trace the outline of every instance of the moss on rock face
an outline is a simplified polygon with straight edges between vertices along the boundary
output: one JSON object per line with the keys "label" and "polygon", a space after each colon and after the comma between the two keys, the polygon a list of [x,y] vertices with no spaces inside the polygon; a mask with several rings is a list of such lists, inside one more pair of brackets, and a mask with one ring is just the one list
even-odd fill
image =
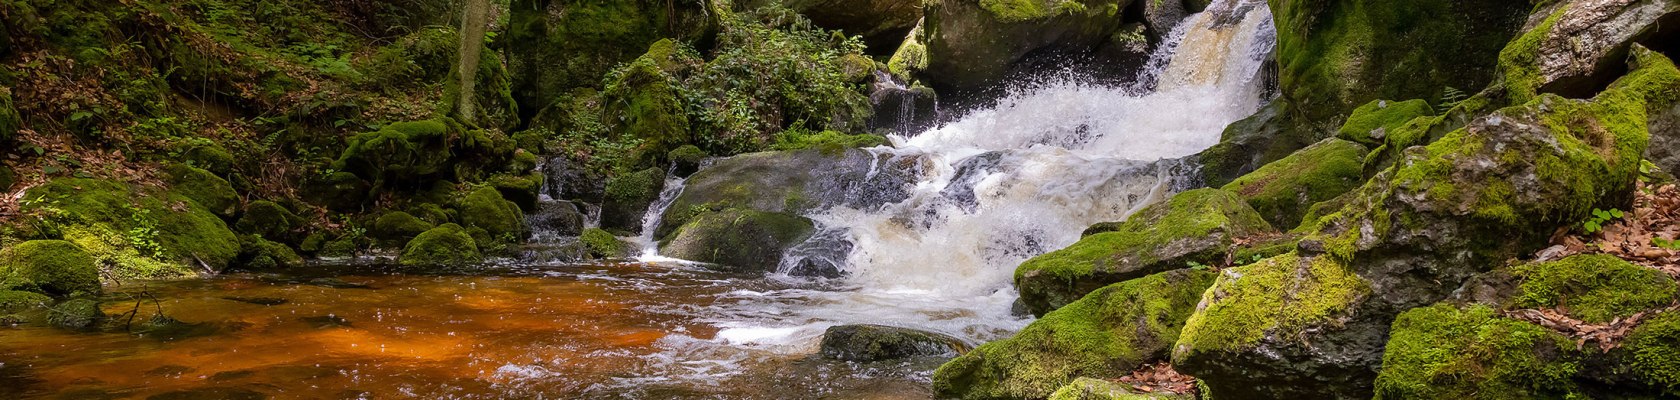
{"label": "moss on rock face", "polygon": [[1345,313],[1371,294],[1371,285],[1344,265],[1330,257],[1302,257],[1296,252],[1267,259],[1251,265],[1225,270],[1207,293],[1200,310],[1187,322],[1174,354],[1175,364],[1194,364],[1202,353],[1222,352],[1239,353],[1253,348],[1263,339],[1287,340],[1300,334],[1312,326]]}
{"label": "moss on rock face", "polygon": [[1626,337],[1622,343],[1623,348],[1629,356],[1627,370],[1642,383],[1668,396],[1680,395],[1680,311],[1666,311],[1648,319]]}
{"label": "moss on rock face", "polygon": [[1010,338],[988,343],[940,367],[934,374],[934,389],[940,397],[970,399],[1043,398],[1079,377],[1115,378],[1126,375],[1141,365],[1166,358],[1206,287],[1214,281],[1216,274],[1210,271],[1179,270],[1144,277],[1104,287],[1071,304],[1051,312]]}
{"label": "moss on rock face", "polygon": [[1129,0],[954,0],[926,3],[922,28],[926,59],[925,73],[918,75],[941,93],[955,94],[970,93],[1000,83],[1016,65],[1029,64],[1028,57],[1059,52],[1089,52],[1108,39],[1119,29],[1126,17],[1122,11],[1135,2]]}
{"label": "moss on rock face", "polygon": [[860,362],[886,361],[916,357],[927,357],[952,356],[967,350],[967,346],[958,339],[946,335],[904,328],[865,324],[863,325],[845,325],[830,327],[824,332],[819,352],[824,357],[829,359]]}
{"label": "moss on rock face", "polygon": [[670,4],[633,0],[584,1],[580,0],[514,0],[510,7],[507,40],[513,99],[525,109],[521,114],[528,115],[550,104],[575,88],[597,86],[604,75],[616,65],[630,61],[646,51],[649,45],[667,37],[686,42],[706,40],[715,33],[718,18],[729,10],[712,9],[709,3],[676,3]]}
{"label": "moss on rock face", "polygon": [[101,291],[98,268],[93,258],[75,244],[60,240],[35,240],[18,244],[0,252],[0,282],[7,289],[30,290],[61,297],[78,294],[98,295]]}
{"label": "moss on rock face", "polygon": [[1591,323],[1607,323],[1615,319],[1629,317],[1636,313],[1669,305],[1675,300],[1680,288],[1667,274],[1654,269],[1638,266],[1610,255],[1578,255],[1552,262],[1526,264],[1515,268],[1515,274],[1523,279],[1513,306],[1523,308],[1562,308],[1569,316]]}
{"label": "moss on rock face", "polygon": [[283,244],[251,235],[240,237],[241,253],[235,267],[248,270],[254,270],[258,271],[302,266],[304,261],[293,249]]}
{"label": "moss on rock face", "polygon": [[1419,308],[1400,314],[1396,320],[1384,354],[1382,371],[1376,380],[1376,399],[1468,398],[1489,399],[1584,398],[1572,378],[1583,366],[1574,359],[1574,342],[1559,333],[1531,323],[1498,317],[1495,311],[1483,305],[1462,310],[1449,305]]}
{"label": "moss on rock face", "polygon": [[495,241],[512,241],[520,239],[525,230],[522,212],[518,206],[512,202],[504,199],[499,191],[492,187],[485,187],[475,190],[462,200],[458,206],[460,220],[465,227],[482,229]]}
{"label": "moss on rock face", "polygon": [[1381,98],[1439,98],[1445,87],[1481,88],[1495,76],[1496,56],[1520,27],[1531,6],[1526,2],[1503,0],[1428,0],[1404,2],[1381,0],[1275,0],[1271,2],[1278,32],[1279,79],[1283,97],[1295,103],[1306,118],[1316,124],[1332,121],[1357,106]]}
{"label": "moss on rock face", "polygon": [[1271,227],[1237,195],[1220,189],[1199,189],[1178,194],[1168,201],[1145,208],[1111,231],[1091,235],[1068,247],[1028,260],[1018,267],[1015,274],[1015,283],[1021,294],[1021,299],[1032,312],[1039,315],[1071,302],[1098,288],[1151,274],[1200,264],[1209,265],[1221,263],[1236,238],[1273,231]]}
{"label": "moss on rock face", "polygon": [[785,250],[805,240],[815,228],[814,222],[806,218],[789,214],[761,212],[738,208],[700,214],[678,229],[668,240],[661,242],[659,253],[682,259],[713,264],[711,267],[728,271],[764,273],[777,271]]}
{"label": "moss on rock face", "polygon": [[406,266],[461,266],[481,262],[482,260],[477,244],[461,225],[445,224],[420,234],[406,245],[399,259],[399,263]]}
{"label": "moss on rock face", "polygon": [[635,233],[641,233],[643,219],[650,205],[657,199],[665,184],[665,172],[656,168],[650,168],[630,173],[620,174],[609,179],[605,186],[605,197],[602,204],[601,217],[601,227]]}
{"label": "moss on rock face", "polygon": [[694,142],[694,138],[690,131],[690,124],[677,77],[672,75],[679,66],[698,62],[697,57],[689,51],[679,52],[677,45],[666,39],[654,44],[647,53],[609,75],[603,92],[604,112],[619,118],[608,118],[609,129],[621,135],[641,142],[629,156],[632,163],[621,167],[636,168],[653,165],[662,157],[680,146]]}
{"label": "moss on rock face", "polygon": [[233,172],[235,160],[233,155],[223,146],[215,142],[206,140],[207,141],[187,141],[177,147],[181,162],[193,167],[200,168],[220,177],[230,176]]}
{"label": "moss on rock face", "polygon": [[48,323],[61,328],[76,330],[90,330],[96,327],[105,320],[106,316],[102,311],[99,303],[95,300],[84,298],[77,298],[62,302],[52,307],[49,312]]}
{"label": "moss on rock face", "polygon": [[198,203],[213,213],[224,218],[233,216],[238,209],[240,199],[228,181],[206,170],[177,163],[172,163],[164,169],[168,176],[172,191]]}
{"label": "moss on rock face", "polygon": [[243,214],[235,224],[234,228],[241,233],[254,234],[266,239],[282,242],[291,242],[297,239],[297,230],[306,222],[281,204],[265,200],[258,200],[247,205]]}
{"label": "moss on rock face", "polygon": [[206,267],[220,270],[234,260],[239,250],[236,238],[225,222],[196,202],[174,193],[136,187],[115,181],[77,178],[60,178],[30,189],[23,197],[30,200],[23,208],[23,212],[38,216],[51,237],[61,237],[86,249],[100,264],[112,267],[107,272],[120,278],[170,278],[194,275]]}
{"label": "moss on rock face", "polygon": [[301,194],[306,201],[323,206],[332,210],[343,212],[359,211],[371,188],[370,184],[359,177],[355,174],[347,172],[337,172],[311,179],[305,183]]}
{"label": "moss on rock face", "polygon": [[1394,102],[1386,100],[1376,100],[1356,108],[1338,132],[1337,137],[1341,139],[1355,142],[1368,146],[1375,146],[1383,144],[1387,133],[1416,118],[1435,115],[1435,111],[1426,101],[1419,99],[1410,101]]}
{"label": "moss on rock face", "polygon": [[634,249],[631,246],[605,230],[597,228],[590,228],[582,231],[580,241],[584,243],[590,257],[598,259],[622,258],[631,256]]}
{"label": "moss on rock face", "polygon": [[1224,186],[1224,190],[1236,193],[1247,201],[1272,226],[1289,227],[1298,226],[1311,205],[1332,199],[1358,187],[1363,181],[1362,164],[1368,150],[1357,143],[1340,139],[1327,139],[1281,160],[1269,164]]}
{"label": "moss on rock face", "polygon": [[16,314],[50,307],[53,301],[51,297],[35,292],[11,290],[0,290],[0,320],[5,320]]}
{"label": "moss on rock face", "polygon": [[21,126],[21,119],[19,115],[13,107],[13,102],[10,90],[0,90],[0,143],[8,142],[14,137]]}

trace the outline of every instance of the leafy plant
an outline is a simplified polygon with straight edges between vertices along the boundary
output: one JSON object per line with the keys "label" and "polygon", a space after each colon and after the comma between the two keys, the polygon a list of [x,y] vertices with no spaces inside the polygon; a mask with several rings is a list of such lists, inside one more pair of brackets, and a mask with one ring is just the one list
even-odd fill
{"label": "leafy plant", "polygon": [[1470,97],[1468,93],[1453,87],[1446,87],[1443,91],[1442,96],[1438,104],[1438,113],[1445,113],[1462,102]]}
{"label": "leafy plant", "polygon": [[1680,239],[1666,239],[1659,237],[1652,237],[1652,244],[1657,247],[1670,250],[1680,250]]}
{"label": "leafy plant", "polygon": [[1602,210],[1604,209],[1594,209],[1592,216],[1582,223],[1582,228],[1585,233],[1590,234],[1602,232],[1604,225],[1614,220],[1624,218],[1624,212],[1618,209]]}

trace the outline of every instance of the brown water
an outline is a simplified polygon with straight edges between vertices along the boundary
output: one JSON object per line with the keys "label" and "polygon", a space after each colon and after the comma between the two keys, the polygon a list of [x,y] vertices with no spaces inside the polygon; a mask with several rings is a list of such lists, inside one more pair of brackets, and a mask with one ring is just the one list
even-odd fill
{"label": "brown water", "polygon": [[[0,329],[0,398],[497,398],[928,398],[927,377],[941,360],[869,364],[835,362],[816,358],[812,341],[768,348],[736,345],[719,338],[719,320],[748,316],[721,316],[714,310],[734,292],[787,290],[815,284],[723,275],[692,268],[627,263],[611,265],[497,269],[466,274],[397,275],[369,267],[318,268],[286,275],[232,274],[205,280],[133,284],[107,289],[105,312],[116,316],[140,308],[135,327],[160,309],[187,326],[136,334],[117,320],[98,332],[74,332],[36,325]],[[752,309],[762,317],[775,318],[775,309]]]}

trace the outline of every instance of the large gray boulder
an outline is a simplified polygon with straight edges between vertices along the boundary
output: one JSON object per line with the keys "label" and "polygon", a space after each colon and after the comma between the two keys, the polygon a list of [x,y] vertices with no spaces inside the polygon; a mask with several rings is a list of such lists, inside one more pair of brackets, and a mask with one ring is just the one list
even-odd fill
{"label": "large gray boulder", "polygon": [[901,156],[858,149],[829,150],[809,149],[805,150],[751,153],[721,160],[687,178],[681,193],[665,211],[656,233],[657,238],[666,239],[678,228],[703,213],[734,208],[772,213],[799,214],[841,205],[859,209],[872,209],[907,199],[925,167],[925,159],[915,156]]}
{"label": "large gray boulder", "polygon": [[1664,25],[1680,24],[1680,0],[1574,0],[1553,2],[1531,14],[1524,27],[1522,36],[1500,55],[1507,78],[1507,86],[1519,100],[1541,93],[1554,93],[1570,97],[1588,97],[1625,72],[1625,61],[1634,43],[1665,40],[1664,36],[1673,36],[1672,27],[1664,34]]}

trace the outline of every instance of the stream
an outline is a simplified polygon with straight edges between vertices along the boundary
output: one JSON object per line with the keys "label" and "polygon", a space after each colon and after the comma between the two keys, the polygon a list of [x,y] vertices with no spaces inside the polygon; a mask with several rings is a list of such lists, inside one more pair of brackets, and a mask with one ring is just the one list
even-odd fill
{"label": "stream", "polygon": [[[115,316],[137,311],[136,326],[160,309],[182,324],[156,331],[77,333],[35,325],[0,330],[0,398],[533,398],[926,399],[939,357],[863,364],[826,360],[815,355],[823,331],[832,326],[863,323],[899,326],[951,335],[972,346],[1007,337],[1032,321],[1017,308],[1012,272],[1024,260],[1073,244],[1090,224],[1117,220],[1197,183],[1195,166],[1180,159],[1217,144],[1225,125],[1254,113],[1268,97],[1262,72],[1275,42],[1268,9],[1261,0],[1218,0],[1205,12],[1192,16],[1163,45],[1135,87],[1109,87],[1053,77],[1018,89],[999,103],[930,130],[892,136],[893,146],[867,149],[883,165],[914,165],[919,169],[902,200],[869,207],[832,206],[806,213],[820,232],[788,252],[788,260],[817,259],[845,272],[839,279],[725,274],[659,255],[651,237],[625,238],[644,244],[640,258],[611,263],[570,264],[531,259],[505,260],[464,273],[404,273],[376,265],[318,265],[277,274],[238,273],[191,281],[136,283],[106,288],[104,311]],[[649,233],[684,182],[674,178],[644,225]],[[537,237],[565,244],[574,239],[537,232]]]}

